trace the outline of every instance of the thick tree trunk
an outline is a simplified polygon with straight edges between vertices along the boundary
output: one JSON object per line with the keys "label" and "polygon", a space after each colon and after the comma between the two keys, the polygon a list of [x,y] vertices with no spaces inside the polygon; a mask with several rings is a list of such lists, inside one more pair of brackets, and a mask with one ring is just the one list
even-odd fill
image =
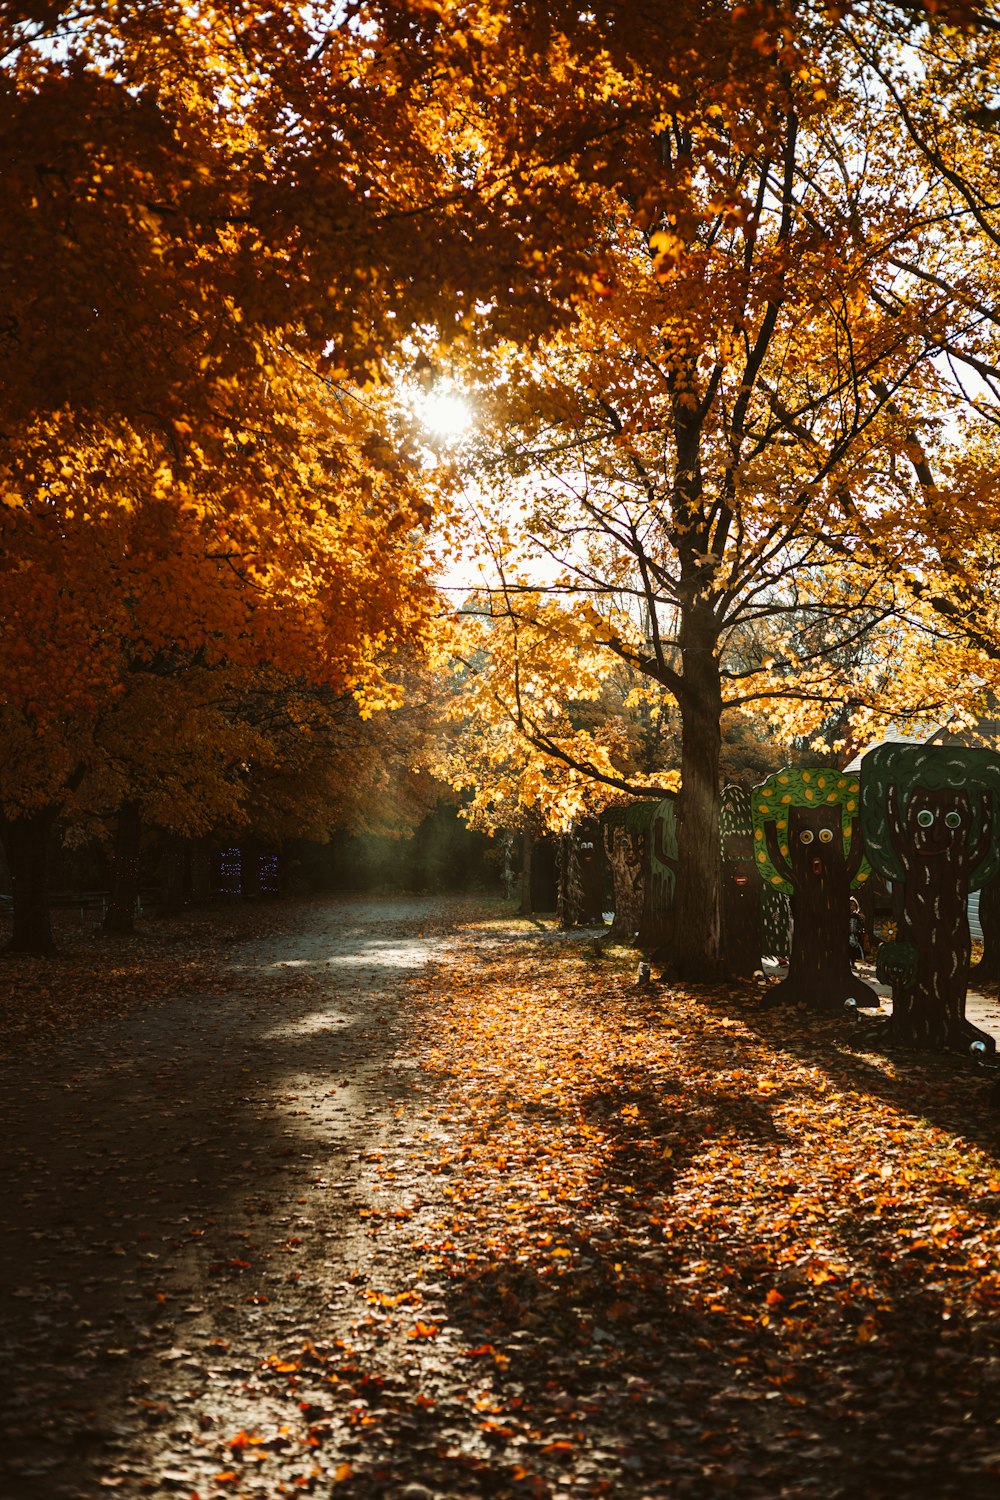
{"label": "thick tree trunk", "polygon": [[532,884],[533,835],[529,829],[525,828],[522,833],[521,871],[520,876],[520,898],[518,910],[520,915],[528,916],[533,913]]}
{"label": "thick tree trunk", "polygon": [[684,688],[681,704],[681,791],[679,800],[678,865],[673,942],[673,966],[679,976],[690,982],[710,982],[721,977],[721,858],[719,824],[722,694],[717,650],[717,628],[711,612],[698,606],[691,608],[681,634]]}
{"label": "thick tree trunk", "polygon": [[515,853],[517,845],[516,835],[511,830],[504,830],[500,835],[498,842],[502,855],[501,881],[505,899],[510,902],[519,891],[519,872]]}
{"label": "thick tree trunk", "polygon": [[840,849],[825,858],[823,871],[810,878],[798,878],[792,900],[793,932],[788,975],[770,993],[773,998],[789,1002],[803,1003],[816,1009],[840,1009],[850,997],[864,1008],[877,1008],[880,1002],[877,992],[852,973],[849,944],[850,879]]}
{"label": "thick tree trunk", "polygon": [[176,916],[183,909],[185,889],[185,840],[181,835],[163,830],[161,834],[160,867],[160,893],[156,914],[162,917]]}
{"label": "thick tree trunk", "polygon": [[103,932],[125,937],[133,934],[138,898],[140,841],[141,825],[139,802],[129,798],[119,809],[115,843],[113,875],[111,893],[103,924]]}
{"label": "thick tree trunk", "polygon": [[48,871],[51,834],[59,809],[49,806],[32,815],[13,819],[0,815],[0,830],[13,886],[13,930],[5,951],[48,956],[56,952],[48,902]]}
{"label": "thick tree trunk", "polygon": [[559,843],[559,866],[558,911],[560,926],[566,930],[577,925],[581,918],[583,893],[580,878],[578,854],[575,839],[572,834],[561,835]]}
{"label": "thick tree trunk", "polygon": [[977,985],[995,984],[1000,978],[1000,875],[980,889],[979,918],[983,933],[984,950],[981,959],[970,971],[970,980]]}

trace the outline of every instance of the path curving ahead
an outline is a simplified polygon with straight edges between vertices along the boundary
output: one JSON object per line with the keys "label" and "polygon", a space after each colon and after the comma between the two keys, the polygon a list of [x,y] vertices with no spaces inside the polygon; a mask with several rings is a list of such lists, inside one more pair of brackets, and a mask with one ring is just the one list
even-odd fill
{"label": "path curving ahead", "polygon": [[[156,1004],[125,1022],[103,1023],[67,1038],[53,1053],[0,1066],[0,1358],[5,1375],[0,1386],[0,1496],[50,1500],[86,1496],[232,1493],[232,1439],[266,1418],[267,1396],[256,1379],[262,1352],[336,1333],[354,1270],[373,1251],[364,1245],[358,1211],[366,1200],[363,1157],[373,1118],[399,1106],[415,1086],[407,1062],[406,1017],[395,1003],[401,982],[443,949],[459,909],[430,899],[357,898],[299,907],[296,933],[241,943],[230,953],[231,992]],[[288,1453],[290,1482],[310,1470],[301,1453]],[[272,1493],[247,1480],[237,1492]]]}

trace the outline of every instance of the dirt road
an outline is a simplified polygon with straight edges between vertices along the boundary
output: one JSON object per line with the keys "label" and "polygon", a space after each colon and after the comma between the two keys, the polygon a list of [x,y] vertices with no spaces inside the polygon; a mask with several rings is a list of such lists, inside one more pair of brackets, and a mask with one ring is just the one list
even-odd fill
{"label": "dirt road", "polygon": [[[0,1068],[0,1149],[3,1408],[0,1495],[14,1497],[235,1493],[274,1494],[283,1482],[300,1489],[321,1473],[320,1445],[297,1431],[272,1445],[268,1475],[258,1481],[244,1463],[239,1434],[288,1423],[287,1399],[272,1412],[260,1361],[311,1340],[329,1350],[359,1316],[357,1266],[380,1252],[363,1248],[364,1153],[378,1125],[413,1090],[407,1063],[407,1018],[395,1003],[400,983],[446,942],[440,904],[413,899],[327,903],[311,908],[304,933],[233,947],[231,993],[162,1003],[131,1019],[79,1031],[53,1053]],[[342,1439],[331,1471],[346,1476],[353,1409],[341,1412]]]}

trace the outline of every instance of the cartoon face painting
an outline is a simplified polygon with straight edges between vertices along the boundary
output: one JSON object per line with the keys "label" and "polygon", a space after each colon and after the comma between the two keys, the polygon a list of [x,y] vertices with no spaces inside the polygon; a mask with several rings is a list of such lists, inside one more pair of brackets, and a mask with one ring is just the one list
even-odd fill
{"label": "cartoon face painting", "polygon": [[873,864],[898,893],[900,904],[898,940],[879,949],[878,974],[893,986],[892,1036],[909,1046],[956,1047],[967,1044],[971,1025],[964,1016],[971,955],[968,909],[969,893],[992,880],[1000,864],[1000,840],[997,835],[1000,800],[1000,757],[993,751],[950,744],[907,745],[887,743],[872,750],[861,761],[863,835]]}
{"label": "cartoon face painting", "polygon": [[751,833],[729,833],[723,839],[723,862],[725,875],[738,890],[746,889],[751,880],[758,880],[754,865],[753,842]]}
{"label": "cartoon face painting", "polygon": [[756,865],[773,891],[782,890],[791,895],[794,918],[788,973],[772,994],[819,1008],[840,1007],[849,996],[857,1003],[878,1003],[876,993],[851,972],[848,919],[850,888],[868,877],[857,819],[859,789],[857,777],[825,767],[785,768],[753,790],[753,822]]}
{"label": "cartoon face painting", "polygon": [[932,790],[918,785],[913,791],[905,815],[905,828],[913,855],[922,860],[953,857],[961,859],[968,843],[973,826],[973,812],[968,795],[963,789],[944,788]]}
{"label": "cartoon face painting", "polygon": [[827,890],[831,879],[847,877],[849,884],[859,885],[868,878],[869,868],[865,861],[858,826],[859,783],[855,776],[819,766],[799,769],[789,768],[771,776],[752,792],[752,809],[755,861],[762,881],[789,894],[821,881]]}
{"label": "cartoon face painting", "polygon": [[818,879],[844,869],[844,845],[841,804],[833,803],[816,807],[792,806],[789,812],[788,841],[788,857],[796,876],[796,883],[809,878]]}

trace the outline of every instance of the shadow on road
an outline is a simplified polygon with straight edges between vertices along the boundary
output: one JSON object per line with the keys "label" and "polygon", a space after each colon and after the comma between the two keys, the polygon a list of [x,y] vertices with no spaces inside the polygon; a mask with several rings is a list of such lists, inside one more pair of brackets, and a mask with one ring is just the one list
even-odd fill
{"label": "shadow on road", "polygon": [[[93,1495],[101,1466],[142,1446],[144,1435],[199,1391],[223,1424],[228,1386],[253,1374],[255,1355],[294,1329],[312,1329],[359,1254],[359,1207],[366,1201],[358,1166],[372,1111],[409,1092],[410,1076],[392,1066],[393,1053],[406,1042],[407,1013],[392,1002],[399,983],[440,947],[445,926],[439,901],[335,901],[311,906],[305,932],[240,944],[226,955],[233,977],[232,994],[180,999],[76,1034],[55,1052],[0,1068],[2,1210],[0,1220],[0,1284],[4,1289],[0,1355],[13,1378],[4,1382],[3,1492],[24,1496]],[[172,1467],[182,1476],[191,1455],[181,1453]],[[120,1482],[139,1486],[142,1475],[125,1471]]]}

